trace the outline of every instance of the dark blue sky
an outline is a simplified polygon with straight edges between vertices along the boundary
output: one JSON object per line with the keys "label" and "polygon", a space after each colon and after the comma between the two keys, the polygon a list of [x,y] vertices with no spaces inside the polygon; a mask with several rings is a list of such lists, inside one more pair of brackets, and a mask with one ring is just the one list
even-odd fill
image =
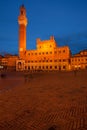
{"label": "dark blue sky", "polygon": [[59,46],[65,45],[69,45],[70,49],[71,49],[72,53],[76,53],[80,51],[80,50],[87,49],[87,0],[13,0],[3,0],[1,1],[0,2],[0,53],[4,53],[9,52],[7,53],[17,54],[18,52],[18,23],[19,7],[23,4],[24,4],[26,8],[28,21],[27,30],[27,49],[35,49],[36,47],[36,38],[41,38],[42,40],[47,39],[52,35],[54,35],[57,42]]}

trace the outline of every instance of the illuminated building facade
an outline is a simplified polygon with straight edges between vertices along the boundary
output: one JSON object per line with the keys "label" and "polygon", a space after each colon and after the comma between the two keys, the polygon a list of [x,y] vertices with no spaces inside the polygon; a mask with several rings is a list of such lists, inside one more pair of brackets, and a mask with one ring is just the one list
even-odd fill
{"label": "illuminated building facade", "polygon": [[6,55],[2,57],[0,61],[0,70],[16,70],[16,61],[18,60],[18,56],[10,55]]}
{"label": "illuminated building facade", "polygon": [[49,40],[45,40],[41,41],[39,37],[36,41],[36,50],[26,50],[26,26],[27,24],[26,11],[24,6],[21,6],[20,9],[20,14],[18,18],[19,28],[19,56],[20,60],[17,61],[16,66],[16,70],[30,70],[34,71],[41,70],[43,71],[44,70],[48,71],[53,70],[68,70],[70,69],[70,65],[69,60],[70,62],[70,50],[68,46],[58,47],[56,42],[53,36],[51,36]]}
{"label": "illuminated building facade", "polygon": [[71,60],[71,70],[80,69],[87,69],[87,50],[82,50],[84,51],[81,51],[77,54],[73,55],[75,56],[72,56],[70,60]]}
{"label": "illuminated building facade", "polygon": [[39,37],[36,41],[36,49],[34,50],[27,50],[26,47],[26,27],[28,22],[27,19],[26,14],[26,10],[24,6],[22,5],[20,8],[20,14],[18,18],[19,28],[19,58],[16,62],[16,70],[19,71],[27,70],[32,71],[51,71],[55,70],[57,71],[66,70],[83,69],[87,68],[87,50],[81,51],[80,53],[73,56],[72,57],[71,52],[68,46],[65,46],[59,47],[56,42],[54,38],[54,36],[51,36],[49,40],[44,40],[42,41]]}
{"label": "illuminated building facade", "polygon": [[26,47],[26,29],[28,21],[27,20],[26,14],[26,10],[24,6],[22,5],[20,8],[20,14],[18,18],[19,28],[19,46],[18,48],[19,56],[8,55],[6,56],[0,56],[0,70],[3,69],[13,70],[20,71],[25,71],[23,70],[32,71],[64,71],[64,70],[68,71],[78,69],[87,69],[87,50],[80,51],[79,53],[72,56],[71,53],[71,52],[68,46],[58,46],[54,38],[54,36],[51,36],[49,40],[41,40],[40,38],[36,39],[36,49],[34,50],[27,50]]}

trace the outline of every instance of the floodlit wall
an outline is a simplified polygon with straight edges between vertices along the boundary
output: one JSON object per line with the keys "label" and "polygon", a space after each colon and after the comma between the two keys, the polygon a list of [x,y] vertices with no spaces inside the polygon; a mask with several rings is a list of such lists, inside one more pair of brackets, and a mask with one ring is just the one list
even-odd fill
{"label": "floodlit wall", "polygon": [[87,69],[87,50],[84,50],[79,53],[71,57],[71,67],[72,71],[74,69]]}
{"label": "floodlit wall", "polygon": [[55,70],[69,70],[69,62],[70,54],[70,50],[68,46],[59,47],[58,48],[56,43],[53,36],[48,40],[41,41],[40,38],[37,43],[37,49],[35,50],[26,50],[26,52],[22,58],[25,60],[25,69],[28,70],[35,70],[33,71],[39,70],[43,70],[41,71],[48,70],[46,71]]}

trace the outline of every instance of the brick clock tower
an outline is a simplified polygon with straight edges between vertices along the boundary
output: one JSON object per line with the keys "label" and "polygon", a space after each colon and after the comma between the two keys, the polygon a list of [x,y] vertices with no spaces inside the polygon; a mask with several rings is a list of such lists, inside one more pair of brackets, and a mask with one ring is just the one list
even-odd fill
{"label": "brick clock tower", "polygon": [[23,4],[20,8],[20,14],[18,18],[19,28],[19,57],[22,58],[23,58],[26,50],[26,29],[27,23],[26,10]]}

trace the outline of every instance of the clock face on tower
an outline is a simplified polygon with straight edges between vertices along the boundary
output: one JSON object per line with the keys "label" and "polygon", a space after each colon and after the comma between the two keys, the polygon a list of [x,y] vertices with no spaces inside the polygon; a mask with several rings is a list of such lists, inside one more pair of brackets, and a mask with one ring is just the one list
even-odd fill
{"label": "clock face on tower", "polygon": [[23,50],[23,48],[20,48],[21,53]]}

